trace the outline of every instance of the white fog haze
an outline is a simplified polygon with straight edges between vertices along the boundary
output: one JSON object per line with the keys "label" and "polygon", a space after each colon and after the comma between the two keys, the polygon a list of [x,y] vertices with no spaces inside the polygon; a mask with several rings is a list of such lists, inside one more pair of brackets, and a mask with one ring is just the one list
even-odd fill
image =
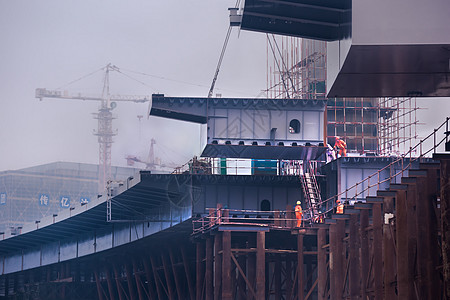
{"label": "white fog haze", "polygon": [[[98,138],[92,132],[97,129],[97,123],[92,114],[98,111],[100,102],[46,98],[41,101],[35,97],[35,88],[59,89],[87,95],[101,96],[103,85],[103,71],[86,76],[110,63],[118,67],[128,76],[115,72],[111,72],[110,93],[124,95],[149,95],[160,92],[168,96],[207,97],[229,23],[228,8],[235,6],[235,1],[215,0],[119,1],[115,0],[75,1],[47,0],[34,1],[14,0],[0,0],[0,171],[18,169],[58,161],[63,161],[98,164]],[[181,165],[202,151],[202,141],[206,141],[205,130],[196,124],[153,117],[148,118],[149,103],[141,104],[119,102],[113,112],[116,117],[112,125],[117,131],[112,148],[112,166],[127,166],[126,156],[130,154],[147,160],[152,137],[156,140],[155,153],[166,165]],[[216,85],[215,93],[220,93],[224,97],[258,97],[266,87],[266,34],[238,30],[234,27]],[[428,124],[419,128],[419,135],[427,135],[432,128],[442,123],[450,111],[450,99],[434,99],[418,100],[419,106],[429,108],[418,112],[419,122]]]}

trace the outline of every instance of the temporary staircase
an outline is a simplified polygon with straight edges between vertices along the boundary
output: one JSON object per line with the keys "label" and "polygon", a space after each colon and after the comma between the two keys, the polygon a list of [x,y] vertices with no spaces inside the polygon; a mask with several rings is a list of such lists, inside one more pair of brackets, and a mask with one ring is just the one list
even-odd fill
{"label": "temporary staircase", "polygon": [[307,210],[310,214],[306,220],[308,219],[312,221],[318,220],[319,214],[319,206],[322,201],[321,200],[320,190],[317,181],[315,173],[316,167],[315,169],[310,161],[307,166],[303,171],[300,176],[302,184],[302,188],[304,193],[307,206]]}

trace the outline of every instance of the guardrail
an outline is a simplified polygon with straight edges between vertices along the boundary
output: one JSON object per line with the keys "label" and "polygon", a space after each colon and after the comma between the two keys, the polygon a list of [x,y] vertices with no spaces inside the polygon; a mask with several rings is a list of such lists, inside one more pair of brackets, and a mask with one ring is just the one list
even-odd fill
{"label": "guardrail", "polygon": [[[445,121],[436,129],[407,152],[396,159],[386,166],[338,194],[325,200],[319,204],[323,207],[330,207],[325,213],[332,211],[336,206],[336,201],[340,202],[342,201],[344,205],[358,201],[366,192],[370,194],[370,189],[375,187],[379,189],[381,184],[386,182],[397,183],[397,179],[399,175],[403,176],[405,172],[410,168],[413,162],[427,157],[431,154],[436,152],[439,147],[444,143],[449,143],[449,123],[450,117],[447,117]],[[400,165],[402,168],[398,171],[385,178],[380,177],[381,172],[388,170],[390,171],[394,165]],[[430,143],[432,138],[432,145],[429,150],[424,151],[424,146],[428,140]],[[443,134],[444,137],[440,139],[437,137],[438,133]],[[350,190],[354,190],[354,195],[349,195]],[[413,156],[413,153],[419,153],[419,156]],[[331,201],[332,205],[329,204]]]}
{"label": "guardrail", "polygon": [[191,174],[202,174],[225,175],[256,175],[261,174],[284,175],[302,175],[304,171],[310,168],[317,169],[320,165],[326,163],[323,161],[309,161],[311,166],[305,165],[305,161],[299,160],[294,160],[248,159],[228,158],[224,159],[218,158],[200,158],[202,159],[193,158],[188,162],[174,170],[171,174],[181,174],[187,172]]}
{"label": "guardrail", "polygon": [[[208,215],[199,218],[192,221],[193,227],[193,235],[200,233],[203,233],[218,225],[261,225],[282,230],[290,230],[296,227],[297,220],[295,216],[294,210],[286,210],[262,211],[248,210],[226,209],[222,208],[214,209],[210,208]],[[303,227],[310,225],[312,223],[320,223],[323,219],[323,213],[313,220],[310,217],[302,218]],[[309,209],[303,209],[303,216],[309,216]]]}

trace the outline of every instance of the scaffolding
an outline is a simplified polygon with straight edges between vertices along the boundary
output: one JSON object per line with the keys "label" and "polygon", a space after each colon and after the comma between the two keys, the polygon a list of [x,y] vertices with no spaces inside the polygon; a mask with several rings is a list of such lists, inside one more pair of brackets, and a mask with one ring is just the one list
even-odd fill
{"label": "scaffolding", "polygon": [[[329,98],[327,106],[327,144],[334,145],[336,135],[346,141],[349,155],[364,155],[368,154],[384,156],[399,155],[406,152],[419,141],[416,128],[418,124],[416,113],[418,109],[416,98]],[[280,98],[321,99],[326,98],[326,42],[303,39],[292,37],[283,37],[267,34],[267,88],[266,93],[269,98]]]}

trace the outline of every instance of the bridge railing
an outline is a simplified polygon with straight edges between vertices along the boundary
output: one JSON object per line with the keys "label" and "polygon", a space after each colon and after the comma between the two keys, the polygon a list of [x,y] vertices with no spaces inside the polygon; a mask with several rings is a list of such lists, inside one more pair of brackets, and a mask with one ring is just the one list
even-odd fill
{"label": "bridge railing", "polygon": [[[294,210],[283,210],[265,211],[247,210],[229,209],[220,208],[216,209],[209,209],[209,213],[202,217],[192,220],[193,228],[193,234],[203,233],[219,225],[251,225],[258,226],[256,225],[266,226],[283,230],[290,230],[296,227],[297,223],[295,216]],[[308,209],[303,210],[302,226],[308,226],[312,223],[318,223],[324,220],[322,215],[317,217],[315,220],[312,220]]]}

